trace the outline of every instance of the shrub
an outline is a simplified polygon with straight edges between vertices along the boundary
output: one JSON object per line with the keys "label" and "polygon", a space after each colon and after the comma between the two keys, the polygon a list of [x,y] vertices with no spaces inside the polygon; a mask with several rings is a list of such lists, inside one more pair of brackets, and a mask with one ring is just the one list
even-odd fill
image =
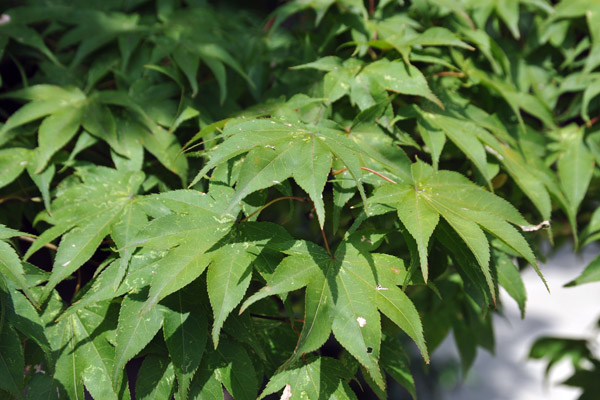
{"label": "shrub", "polygon": [[[0,18],[2,91],[0,109],[6,120],[0,128],[0,299],[0,391],[11,398],[83,398],[85,392],[97,399],[146,398],[223,398],[223,386],[236,400],[276,395],[282,398],[357,398],[363,385],[385,399],[389,376],[416,397],[410,361],[418,350],[421,364],[452,330],[466,374],[479,348],[494,349],[491,312],[500,311],[499,286],[503,286],[525,314],[526,292],[518,271],[529,263],[544,280],[536,261],[540,239],[563,240],[571,233],[576,244],[597,240],[595,204],[586,193],[596,191],[600,140],[597,128],[600,52],[600,7],[586,0],[552,3],[545,1],[350,0],[230,2],[158,0],[103,1],[17,0]],[[590,221],[580,238],[577,225]]]}

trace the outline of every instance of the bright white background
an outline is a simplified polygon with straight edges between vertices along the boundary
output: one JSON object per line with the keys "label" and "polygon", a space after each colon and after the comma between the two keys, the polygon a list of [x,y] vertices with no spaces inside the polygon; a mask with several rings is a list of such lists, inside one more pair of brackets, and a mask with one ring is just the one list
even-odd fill
{"label": "bright white background", "polygon": [[[565,289],[563,285],[578,276],[585,267],[596,255],[600,254],[600,246],[589,246],[578,255],[573,255],[571,245],[565,245],[548,258],[548,263],[540,266],[551,290],[550,295],[532,268],[523,271],[523,278],[528,294],[525,319],[521,320],[517,305],[505,292],[501,293],[505,317],[495,315],[494,323],[496,335],[496,355],[492,356],[484,350],[479,350],[477,359],[465,382],[450,390],[443,390],[442,400],[569,400],[578,399],[579,390],[556,384],[568,376],[571,369],[567,363],[558,364],[551,374],[549,380],[544,381],[545,362],[526,359],[532,344],[539,336],[563,336],[577,338],[597,337],[594,327],[600,313],[600,283],[592,283]],[[458,359],[453,338],[448,338],[433,356],[433,363],[450,359]]]}

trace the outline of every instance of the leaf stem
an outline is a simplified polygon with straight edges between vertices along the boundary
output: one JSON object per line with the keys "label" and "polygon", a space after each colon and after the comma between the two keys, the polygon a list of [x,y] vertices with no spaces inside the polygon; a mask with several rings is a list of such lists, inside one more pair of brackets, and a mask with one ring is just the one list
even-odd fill
{"label": "leaf stem", "polygon": [[78,293],[81,287],[82,279],[81,271],[80,267],[77,271],[77,283],[74,292],[73,297],[75,297]]}
{"label": "leaf stem", "polygon": [[333,257],[332,253],[328,244],[328,242],[323,228],[322,227],[320,228],[324,242],[326,249],[329,254],[329,255]]}
{"label": "leaf stem", "polygon": [[284,196],[275,199],[269,202],[258,209],[240,221],[241,222],[245,222],[249,220],[250,218],[259,213],[269,206],[279,201],[289,199],[296,200],[301,202],[305,202],[307,199],[303,197],[293,196]]}
{"label": "leaf stem", "polygon": [[[398,183],[382,174],[367,167],[360,167],[361,169],[369,172],[374,174],[391,183],[396,184]],[[347,168],[343,168],[339,170],[332,170],[331,173],[334,176],[344,172],[347,171]]]}
{"label": "leaf stem", "polygon": [[374,174],[393,184],[397,184],[398,183],[382,174],[371,169],[366,167],[361,167],[361,169],[365,170]]}

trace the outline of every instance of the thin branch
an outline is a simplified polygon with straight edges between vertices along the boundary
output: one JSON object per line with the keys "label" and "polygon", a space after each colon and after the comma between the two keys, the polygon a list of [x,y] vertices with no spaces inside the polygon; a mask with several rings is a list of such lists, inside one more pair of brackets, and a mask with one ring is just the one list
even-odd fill
{"label": "thin branch", "polygon": [[42,200],[38,197],[26,197],[15,195],[9,195],[2,198],[0,198],[0,204],[6,201],[11,200],[17,200],[23,202],[33,201],[34,202],[39,202]]}
{"label": "thin branch", "polygon": [[438,77],[442,77],[446,76],[457,77],[461,78],[466,77],[466,74],[464,72],[452,71],[443,71],[441,72],[440,72],[433,74],[433,76]]}
{"label": "thin branch", "polygon": [[600,118],[600,116],[597,116],[593,118],[585,124],[588,128],[592,127]]}
{"label": "thin branch", "polygon": [[294,196],[284,196],[275,199],[269,202],[240,221],[241,222],[245,222],[247,221],[255,215],[259,213],[269,206],[279,201],[289,199],[296,200],[301,202],[305,202],[307,199],[302,197]]}
{"label": "thin branch", "polygon": [[[26,236],[18,236],[17,238],[24,241],[31,242],[31,243],[35,242],[37,238],[30,237]],[[42,246],[49,249],[55,251],[57,250],[57,246],[51,243],[47,243]]]}

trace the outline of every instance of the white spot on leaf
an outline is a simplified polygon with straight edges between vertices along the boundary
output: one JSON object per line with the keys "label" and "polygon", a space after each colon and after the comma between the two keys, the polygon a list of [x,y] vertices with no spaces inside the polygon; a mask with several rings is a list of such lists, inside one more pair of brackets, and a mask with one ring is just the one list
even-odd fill
{"label": "white spot on leaf", "polygon": [[292,396],[291,387],[289,384],[286,384],[280,400],[289,400],[291,397]]}
{"label": "white spot on leaf", "polygon": [[4,25],[10,22],[11,20],[11,19],[10,15],[6,14],[2,14],[0,17],[0,25]]}
{"label": "white spot on leaf", "polygon": [[361,317],[358,317],[357,320],[358,323],[361,328],[365,326],[367,322],[365,318]]}

